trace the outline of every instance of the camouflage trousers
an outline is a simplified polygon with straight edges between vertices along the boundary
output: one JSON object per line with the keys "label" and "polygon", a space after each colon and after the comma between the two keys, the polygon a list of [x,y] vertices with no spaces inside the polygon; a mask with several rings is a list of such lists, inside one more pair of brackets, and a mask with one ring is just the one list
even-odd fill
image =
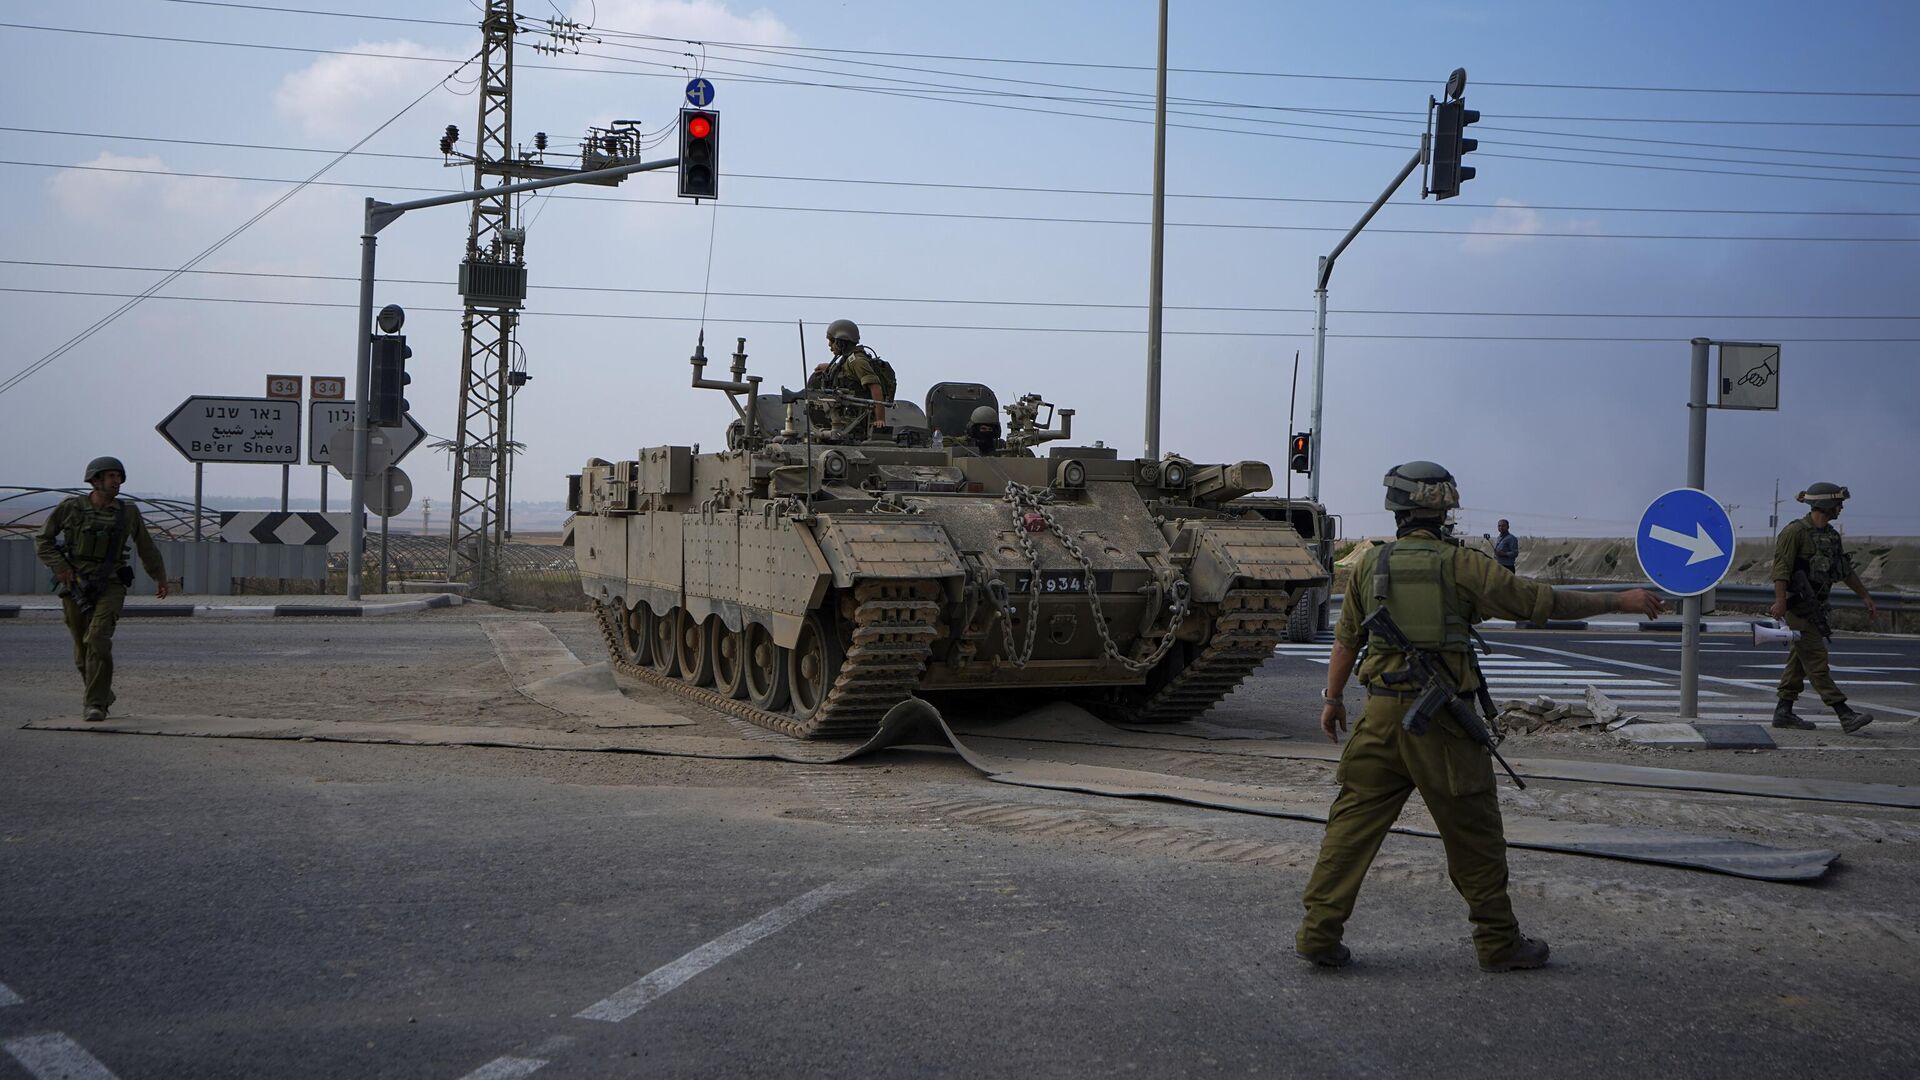
{"label": "camouflage trousers", "polygon": [[65,620],[74,644],[74,663],[84,683],[84,706],[109,708],[116,698],[111,686],[113,673],[112,638],[127,595],[127,587],[114,580],[103,586],[88,616],[84,618],[79,604],[72,595],[62,598]]}
{"label": "camouflage trousers", "polygon": [[1785,620],[1789,628],[1799,632],[1800,636],[1792,645],[1789,657],[1777,688],[1778,700],[1792,702],[1802,693],[1804,682],[1810,682],[1824,704],[1832,708],[1846,702],[1846,696],[1838,687],[1831,675],[1827,642],[1809,619],[1789,612]]}
{"label": "camouflage trousers", "polygon": [[1300,951],[1317,951],[1339,943],[1370,865],[1410,794],[1418,789],[1443,840],[1451,882],[1467,903],[1475,947],[1482,962],[1506,955],[1521,937],[1509,898],[1506,850],[1491,757],[1447,719],[1436,718],[1423,736],[1404,732],[1400,722],[1411,702],[1394,696],[1369,695],[1362,716],[1352,729],[1335,776],[1341,788],[1330,811],[1323,844],[1303,897],[1306,915],[1295,937]]}

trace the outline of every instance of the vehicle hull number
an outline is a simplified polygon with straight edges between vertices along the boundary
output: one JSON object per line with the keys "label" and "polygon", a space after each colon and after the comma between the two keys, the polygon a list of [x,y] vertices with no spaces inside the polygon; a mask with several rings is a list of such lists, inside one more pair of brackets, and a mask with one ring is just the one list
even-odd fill
{"label": "vehicle hull number", "polygon": [[[1089,582],[1086,574],[1081,571],[1040,571],[1038,591],[1044,595],[1079,595],[1089,592]],[[1029,593],[1034,589],[1033,574],[1028,571],[1016,574],[1013,590],[1017,595]],[[1108,572],[1094,572],[1092,584],[1093,589],[1102,592],[1112,591],[1112,574]]]}

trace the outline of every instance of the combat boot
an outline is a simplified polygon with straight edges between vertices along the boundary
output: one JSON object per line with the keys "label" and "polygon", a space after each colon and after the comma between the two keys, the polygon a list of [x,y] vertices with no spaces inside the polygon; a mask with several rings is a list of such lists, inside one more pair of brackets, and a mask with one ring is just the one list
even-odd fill
{"label": "combat boot", "polygon": [[1482,971],[1495,973],[1540,968],[1547,966],[1550,950],[1547,943],[1523,936],[1502,957],[1494,960],[1482,960],[1479,965]]}
{"label": "combat boot", "polygon": [[1350,949],[1342,943],[1336,943],[1327,947],[1311,951],[1296,949],[1296,955],[1302,959],[1321,967],[1340,968],[1347,966],[1352,958]]}
{"label": "combat boot", "polygon": [[1874,718],[1871,713],[1854,710],[1847,703],[1843,702],[1835,706],[1835,711],[1840,721],[1843,732],[1847,734],[1853,734],[1872,723]]}
{"label": "combat boot", "polygon": [[99,706],[87,706],[84,712],[84,721],[105,721],[107,718],[107,710]]}
{"label": "combat boot", "polygon": [[1780,699],[1777,703],[1772,720],[1773,728],[1807,730],[1815,730],[1817,725],[1812,722],[1799,717],[1793,712],[1793,699]]}

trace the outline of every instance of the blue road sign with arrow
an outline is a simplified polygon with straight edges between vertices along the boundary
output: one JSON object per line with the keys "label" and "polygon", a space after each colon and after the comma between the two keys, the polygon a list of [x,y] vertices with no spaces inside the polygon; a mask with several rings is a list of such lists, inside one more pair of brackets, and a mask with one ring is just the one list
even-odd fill
{"label": "blue road sign with arrow", "polygon": [[1682,487],[1657,496],[1642,514],[1636,536],[1636,553],[1643,571],[1654,584],[1674,595],[1691,596],[1704,593],[1718,584],[1730,569],[1734,550],[1733,522],[1721,504],[1703,490]]}
{"label": "blue road sign with arrow", "polygon": [[685,92],[686,100],[693,106],[699,108],[705,108],[711,105],[715,96],[714,85],[704,77],[697,77],[687,83]]}

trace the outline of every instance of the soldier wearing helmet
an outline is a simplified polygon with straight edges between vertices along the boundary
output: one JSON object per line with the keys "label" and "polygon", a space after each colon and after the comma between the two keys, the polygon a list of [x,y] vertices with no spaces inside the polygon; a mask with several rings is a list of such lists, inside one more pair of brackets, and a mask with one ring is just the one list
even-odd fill
{"label": "soldier wearing helmet", "polygon": [[1842,582],[1862,598],[1870,622],[1878,614],[1874,601],[1857,574],[1832,523],[1838,517],[1850,492],[1843,486],[1821,481],[1796,495],[1796,500],[1809,506],[1807,515],[1787,524],[1778,535],[1772,569],[1775,598],[1769,612],[1798,633],[1777,689],[1777,703],[1772,722],[1775,728],[1812,729],[1817,725],[1796,715],[1793,705],[1808,680],[1825,704],[1835,710],[1845,734],[1853,734],[1873,721],[1872,714],[1853,709],[1831,676],[1827,645],[1830,589],[1835,581]]}
{"label": "soldier wearing helmet", "polygon": [[[892,368],[870,349],[860,344],[860,330],[852,320],[836,319],[826,328],[827,342],[833,359],[817,366],[809,384],[811,388],[832,390],[841,398],[824,418],[835,429],[845,429],[850,440],[859,441],[871,434],[887,434],[886,403],[892,400],[895,388]],[[870,409],[858,402],[872,400]]]}
{"label": "soldier wearing helmet", "polygon": [[1548,962],[1548,946],[1521,934],[1508,896],[1505,846],[1490,754],[1442,715],[1418,736],[1403,729],[1402,720],[1420,690],[1389,678],[1407,669],[1406,655],[1378,640],[1368,642],[1361,623],[1383,604],[1414,646],[1431,655],[1461,697],[1478,698],[1492,730],[1490,699],[1473,653],[1473,624],[1490,615],[1535,622],[1622,610],[1652,617],[1663,609],[1658,595],[1641,588],[1613,594],[1562,592],[1518,576],[1453,538],[1445,518],[1461,502],[1454,477],[1439,464],[1415,460],[1387,472],[1385,507],[1395,514],[1396,539],[1362,554],[1351,572],[1322,699],[1321,728],[1335,742],[1348,724],[1343,692],[1355,670],[1366,691],[1364,710],[1342,752],[1338,794],[1329,813],[1323,845],[1304,894],[1305,917],[1295,937],[1300,958],[1326,967],[1343,967],[1352,957],[1342,938],[1367,869],[1409,795],[1417,788],[1444,840],[1451,879],[1467,903],[1479,965],[1489,972],[1538,967]]}
{"label": "soldier wearing helmet", "polygon": [[92,490],[88,495],[65,498],[50,514],[36,537],[36,555],[51,569],[60,584],[65,620],[74,644],[74,660],[84,684],[83,708],[86,721],[104,720],[115,698],[112,688],[112,637],[134,575],[125,550],[130,539],[150,577],[156,582],[156,597],[165,598],[169,593],[163,560],[135,503],[117,497],[126,477],[124,466],[116,457],[96,457],[86,467],[85,478]]}
{"label": "soldier wearing helmet", "polygon": [[966,431],[965,443],[983,456],[990,456],[1004,449],[1006,444],[1001,437],[1001,426],[993,406],[981,405],[972,411]]}

